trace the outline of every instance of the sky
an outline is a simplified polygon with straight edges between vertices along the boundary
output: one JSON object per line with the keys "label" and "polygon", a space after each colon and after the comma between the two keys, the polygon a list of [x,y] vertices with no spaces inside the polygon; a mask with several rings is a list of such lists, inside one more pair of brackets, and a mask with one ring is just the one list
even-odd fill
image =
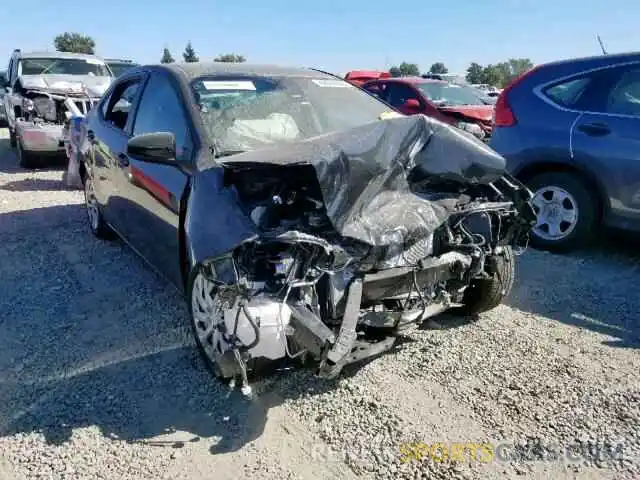
{"label": "sky", "polygon": [[640,0],[404,0],[400,2],[385,0],[200,0],[111,0],[105,1],[31,0],[27,2],[4,1],[0,13],[0,70],[5,68],[12,50],[53,50],[53,37],[68,30],[85,34],[96,40],[96,54],[106,57],[129,58],[141,63],[157,63],[166,46],[177,61],[189,40],[201,59],[211,59],[221,53],[243,54],[249,62],[320,68],[340,74],[356,69],[385,69],[404,61],[415,63],[424,71],[434,62],[444,62],[452,73],[464,72],[470,62],[495,63],[515,57],[528,57],[535,63],[601,53],[596,34],[601,36],[609,53],[640,50]]}

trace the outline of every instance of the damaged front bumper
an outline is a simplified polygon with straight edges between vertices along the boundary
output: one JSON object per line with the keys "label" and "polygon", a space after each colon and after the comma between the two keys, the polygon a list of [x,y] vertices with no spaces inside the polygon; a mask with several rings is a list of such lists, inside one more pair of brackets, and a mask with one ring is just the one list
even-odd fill
{"label": "damaged front bumper", "polygon": [[30,152],[47,153],[62,153],[65,151],[63,139],[63,125],[49,123],[28,121],[17,119],[16,124],[15,131],[17,139],[19,140],[24,151]]}

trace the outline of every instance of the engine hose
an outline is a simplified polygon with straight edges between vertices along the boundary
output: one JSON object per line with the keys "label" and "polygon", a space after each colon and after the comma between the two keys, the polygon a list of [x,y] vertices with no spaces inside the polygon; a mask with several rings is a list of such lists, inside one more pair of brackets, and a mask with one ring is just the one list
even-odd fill
{"label": "engine hose", "polygon": [[[250,313],[245,302],[242,305],[242,310],[249,322],[253,329],[255,334],[255,338],[251,344],[246,346],[247,350],[253,348],[259,343],[260,337],[260,332],[257,323]],[[237,326],[237,320],[236,322],[236,328]],[[239,311],[238,314],[239,317]]]}

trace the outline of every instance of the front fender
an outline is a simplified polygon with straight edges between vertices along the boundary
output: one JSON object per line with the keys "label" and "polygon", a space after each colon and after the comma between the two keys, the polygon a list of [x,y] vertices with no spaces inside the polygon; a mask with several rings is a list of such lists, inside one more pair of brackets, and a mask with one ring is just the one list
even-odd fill
{"label": "front fender", "polygon": [[236,191],[233,187],[224,185],[224,170],[221,166],[197,173],[194,177],[191,192],[188,199],[185,220],[185,232],[187,240],[187,251],[191,266],[195,266],[207,259],[214,258],[229,252],[243,242],[258,237],[258,229],[248,216],[242,211]]}

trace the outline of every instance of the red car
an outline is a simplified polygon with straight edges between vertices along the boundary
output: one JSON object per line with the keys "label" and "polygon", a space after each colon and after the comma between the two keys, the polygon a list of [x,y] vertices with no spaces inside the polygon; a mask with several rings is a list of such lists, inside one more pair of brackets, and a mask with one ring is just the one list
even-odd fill
{"label": "red car", "polygon": [[370,70],[355,70],[349,72],[344,76],[345,80],[357,86],[360,86],[366,82],[375,79],[379,79],[390,78],[391,76],[389,72],[378,71]]}
{"label": "red car", "polygon": [[473,88],[450,83],[444,81],[419,77],[399,77],[395,78],[376,79],[365,83],[360,87],[381,99],[400,112],[407,115],[424,114],[467,131],[484,141],[488,141],[491,135],[494,106],[483,101]]}

